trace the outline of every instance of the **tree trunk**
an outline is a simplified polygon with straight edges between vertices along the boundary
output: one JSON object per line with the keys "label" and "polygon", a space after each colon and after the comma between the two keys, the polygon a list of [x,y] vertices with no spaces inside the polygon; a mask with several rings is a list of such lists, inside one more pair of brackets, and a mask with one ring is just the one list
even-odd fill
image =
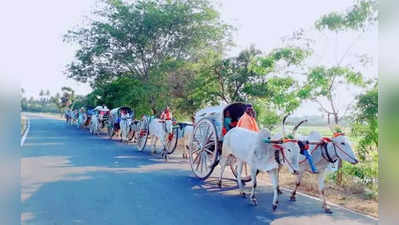
{"label": "tree trunk", "polygon": [[[338,163],[338,167],[336,181],[337,184],[340,185],[342,184],[343,174],[341,169],[342,167],[342,160],[339,159]],[[338,125],[339,117],[338,119],[338,114],[336,113],[334,113],[334,117],[335,125]]]}

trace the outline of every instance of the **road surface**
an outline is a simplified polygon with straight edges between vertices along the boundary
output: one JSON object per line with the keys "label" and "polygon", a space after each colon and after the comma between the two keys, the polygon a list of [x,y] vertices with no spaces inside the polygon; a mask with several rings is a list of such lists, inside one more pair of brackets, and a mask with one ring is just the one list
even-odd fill
{"label": "road surface", "polygon": [[332,207],[334,215],[326,215],[322,212],[319,201],[298,195],[296,202],[289,202],[289,193],[284,193],[280,198],[279,208],[273,213],[271,209],[272,193],[270,187],[261,183],[257,191],[258,206],[252,206],[248,200],[239,197],[236,183],[231,179],[225,179],[223,189],[217,188],[215,176],[219,173],[215,170],[212,177],[205,181],[201,181],[193,176],[187,161],[181,159],[181,154],[174,156],[166,163],[156,155],[151,155],[149,151],[139,152],[132,145],[128,145],[97,136],[91,136],[87,130],[65,125],[64,121],[33,116],[30,115],[30,129],[22,149],[21,174],[22,224],[47,225],[70,225],[74,224],[89,225],[189,225],[193,224],[216,225],[226,224],[230,225],[287,224],[293,225],[308,224],[326,225],[331,224],[378,224],[376,220],[338,208]]}

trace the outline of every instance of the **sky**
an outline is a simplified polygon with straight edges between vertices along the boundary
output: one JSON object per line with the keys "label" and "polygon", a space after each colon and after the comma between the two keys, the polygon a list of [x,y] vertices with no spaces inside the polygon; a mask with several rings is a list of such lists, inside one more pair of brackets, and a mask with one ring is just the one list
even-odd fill
{"label": "sky", "polygon": [[[91,90],[89,86],[66,78],[64,73],[66,64],[73,60],[75,48],[68,43],[64,43],[62,38],[66,31],[77,27],[82,24],[95,8],[97,0],[51,0],[25,1],[17,0],[15,1],[7,1],[0,11],[0,28],[8,32],[1,32],[0,43],[0,72],[19,77],[21,87],[25,89],[27,96],[37,96],[41,89],[49,90],[53,94],[60,92],[61,86],[69,86],[76,90],[77,94],[87,94]],[[344,10],[352,5],[352,0],[332,0],[328,1],[312,0],[301,1],[285,0],[274,1],[254,0],[214,0],[224,21],[234,25],[237,29],[234,33],[234,40],[236,47],[230,52],[233,55],[253,44],[258,48],[265,52],[281,46],[281,38],[290,34],[299,28],[310,29],[316,20],[322,15],[335,10]],[[327,64],[331,63],[345,51],[346,46],[350,45],[353,40],[357,42],[355,48],[370,52],[376,57],[378,51],[377,40],[377,31],[364,34],[362,39],[358,39],[354,34],[348,33],[334,44],[319,34],[311,36],[319,41],[316,47],[315,55],[311,61],[315,64],[320,63]],[[311,103],[306,103],[297,110],[298,115],[318,113],[317,106]],[[343,104],[347,104],[357,93],[350,90],[342,90],[341,95]],[[373,66],[367,73],[376,76],[376,66]]]}

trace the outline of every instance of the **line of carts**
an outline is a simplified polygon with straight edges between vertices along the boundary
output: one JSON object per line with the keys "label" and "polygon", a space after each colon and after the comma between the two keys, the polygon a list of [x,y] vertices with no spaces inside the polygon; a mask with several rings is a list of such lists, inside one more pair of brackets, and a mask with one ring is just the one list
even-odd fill
{"label": "line of carts", "polygon": [[[173,154],[176,148],[179,140],[183,138],[185,126],[193,126],[188,149],[189,161],[192,171],[196,177],[204,180],[208,178],[212,173],[215,167],[218,165],[223,143],[223,136],[222,131],[225,111],[229,110],[232,121],[237,121],[244,113],[247,104],[238,102],[232,104],[207,107],[195,113],[194,120],[194,124],[173,121],[173,135],[167,138],[166,150],[167,154]],[[149,126],[148,121],[145,116],[141,119],[136,119],[134,111],[128,107],[120,107],[110,110],[102,106],[92,107],[88,106],[80,113],[84,113],[86,118],[84,126],[89,128],[92,134],[100,133],[105,130],[108,137],[112,139],[119,136],[120,140],[126,142],[135,144],[139,151],[145,150],[149,137]],[[126,140],[123,140],[120,134],[121,128],[120,124],[123,119],[128,125],[128,130]],[[244,165],[241,181],[246,182],[251,180],[249,173],[249,169]],[[236,160],[232,160],[230,167],[234,176],[237,177],[237,167]],[[101,132],[97,132],[91,128],[94,123],[98,124],[97,129]],[[127,117],[122,115],[122,111],[126,112]]]}

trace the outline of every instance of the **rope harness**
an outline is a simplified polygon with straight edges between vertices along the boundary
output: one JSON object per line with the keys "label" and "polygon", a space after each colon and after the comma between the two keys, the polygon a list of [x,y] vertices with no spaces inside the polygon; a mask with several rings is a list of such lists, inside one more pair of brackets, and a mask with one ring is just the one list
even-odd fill
{"label": "rope harness", "polygon": [[280,165],[282,164],[280,158],[280,153],[279,155],[280,151],[282,156],[282,161],[283,163],[287,162],[288,166],[294,171],[295,171],[294,166],[293,168],[292,164],[287,158],[283,147],[282,144],[285,143],[289,142],[298,143],[298,141],[294,139],[284,139],[280,140],[265,140],[265,143],[269,143],[273,144],[272,146],[275,150],[275,161]]}
{"label": "rope harness", "polygon": [[[347,153],[338,145],[330,138],[326,137],[322,137],[322,140],[319,142],[312,142],[308,144],[314,144],[316,145],[313,149],[310,154],[312,155],[314,151],[316,151],[320,146],[321,152],[321,156],[327,161],[331,163],[335,163],[338,159],[340,159],[339,155],[337,153],[337,149],[355,161],[355,159]],[[337,158],[334,161],[332,158],[329,152],[328,151],[327,146],[330,142],[333,145],[334,153]],[[344,136],[344,133],[334,133],[333,136],[333,138],[340,136]],[[298,163],[302,164],[307,160],[305,159]]]}

